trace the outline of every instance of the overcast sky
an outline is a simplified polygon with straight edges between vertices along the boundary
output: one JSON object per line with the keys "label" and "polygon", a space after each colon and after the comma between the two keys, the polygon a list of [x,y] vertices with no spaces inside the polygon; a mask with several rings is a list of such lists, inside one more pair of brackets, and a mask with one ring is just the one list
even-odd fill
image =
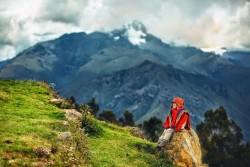
{"label": "overcast sky", "polygon": [[237,49],[250,49],[250,0],[154,0],[60,0],[0,0],[0,61],[14,56],[19,52],[28,47],[33,45],[37,42],[55,38],[65,33],[85,31],[86,32],[91,32],[96,30],[107,31],[122,27],[122,25],[137,20],[141,21],[146,27],[148,32],[160,38],[166,42],[172,42],[182,45],[190,45],[202,48],[218,48],[223,47]]}

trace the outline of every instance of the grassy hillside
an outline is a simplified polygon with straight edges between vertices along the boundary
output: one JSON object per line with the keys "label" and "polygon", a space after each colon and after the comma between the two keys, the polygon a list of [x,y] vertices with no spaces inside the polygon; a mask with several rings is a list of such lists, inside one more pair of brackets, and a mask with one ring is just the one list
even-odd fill
{"label": "grassy hillside", "polygon": [[[131,135],[129,128],[124,128],[102,122],[95,119],[91,119],[94,125],[98,127],[100,133],[90,136],[84,135],[78,125],[71,122],[65,125],[65,113],[60,109],[50,104],[48,101],[54,97],[46,84],[30,81],[18,81],[0,80],[0,166],[70,166],[74,165],[79,166],[142,166],[171,166],[167,159],[156,154],[154,148],[155,144]],[[70,140],[65,141],[58,138],[58,134],[69,131],[72,135]]]}
{"label": "grassy hillside", "polygon": [[90,162],[93,166],[99,167],[100,166],[105,167],[116,166],[122,167],[149,166],[153,166],[157,167],[162,166],[171,166],[166,157],[161,157],[156,153],[154,148],[155,144],[137,137],[131,136],[131,129],[119,127],[115,125],[109,124],[96,120],[98,125],[101,129],[101,134],[97,136],[89,137],[88,140],[88,144],[89,146],[91,159]]}

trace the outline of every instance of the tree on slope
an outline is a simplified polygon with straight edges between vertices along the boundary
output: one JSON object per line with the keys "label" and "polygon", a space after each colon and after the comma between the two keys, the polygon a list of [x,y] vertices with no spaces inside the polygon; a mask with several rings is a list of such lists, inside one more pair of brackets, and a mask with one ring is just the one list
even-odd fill
{"label": "tree on slope", "polygon": [[249,147],[247,147],[247,144],[242,144],[243,137],[241,128],[237,124],[234,120],[228,118],[226,111],[223,107],[220,107],[214,111],[209,109],[204,115],[205,116],[204,121],[197,125],[196,129],[200,139],[202,147],[203,147],[204,159],[211,167],[228,166],[239,166],[239,164],[243,162],[248,163],[246,160],[246,157],[249,157]]}
{"label": "tree on slope", "polygon": [[154,142],[157,141],[163,130],[163,122],[159,119],[155,117],[152,117],[148,120],[143,122],[142,127],[145,132],[146,136],[148,136],[149,140],[154,141]]}

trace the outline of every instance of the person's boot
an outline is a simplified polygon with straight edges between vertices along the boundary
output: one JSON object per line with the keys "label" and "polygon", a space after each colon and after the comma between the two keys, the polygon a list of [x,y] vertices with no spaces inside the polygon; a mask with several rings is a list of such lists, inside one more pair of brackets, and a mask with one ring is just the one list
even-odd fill
{"label": "person's boot", "polygon": [[167,140],[163,140],[165,139],[162,140],[157,143],[156,149],[159,150],[163,149],[162,148],[166,146],[167,142]]}
{"label": "person's boot", "polygon": [[162,147],[157,145],[155,148],[159,151],[163,148]]}

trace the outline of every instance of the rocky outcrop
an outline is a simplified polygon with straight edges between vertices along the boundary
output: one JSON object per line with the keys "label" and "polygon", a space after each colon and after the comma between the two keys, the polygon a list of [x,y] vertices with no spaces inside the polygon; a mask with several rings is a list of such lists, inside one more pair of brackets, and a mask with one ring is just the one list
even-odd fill
{"label": "rocky outcrop", "polygon": [[54,98],[56,99],[52,99],[48,102],[51,104],[59,108],[64,109],[71,109],[72,108],[72,104],[70,104],[70,102],[64,99],[60,98]]}
{"label": "rocky outcrop", "polygon": [[173,161],[177,166],[184,167],[208,167],[208,165],[202,163],[202,157],[201,148],[198,136],[195,132],[195,131],[191,129],[190,131],[186,130],[184,130],[181,132],[175,132],[172,137],[170,141],[166,146],[165,150],[164,150],[167,154],[169,159]]}
{"label": "rocky outcrop", "polygon": [[82,114],[77,111],[74,109],[63,109],[64,113],[65,111],[65,116],[68,121],[79,122],[80,122],[81,118],[82,118]]}
{"label": "rocky outcrop", "polygon": [[33,150],[35,154],[39,157],[43,157],[47,158],[50,157],[51,152],[51,148],[43,146],[40,146],[38,147]]}
{"label": "rocky outcrop", "polygon": [[[64,99],[60,98],[54,98],[49,101],[49,103],[55,106],[56,106],[61,109],[65,112],[65,116],[68,121],[79,122],[81,121],[82,115],[81,113],[74,109],[73,108],[71,103],[70,105],[70,102]],[[65,126],[68,126],[68,122],[66,121],[67,122],[63,122],[64,127]]]}
{"label": "rocky outcrop", "polygon": [[71,132],[62,132],[64,133],[60,133],[58,136],[59,138],[65,141],[71,140],[70,139],[72,135],[71,134]]}
{"label": "rocky outcrop", "polygon": [[136,127],[128,127],[130,126],[126,127],[129,129],[131,134],[136,137],[138,137],[144,139],[145,139],[145,137],[142,130],[140,128]]}
{"label": "rocky outcrop", "polygon": [[54,105],[59,106],[63,103],[67,101],[66,100],[58,98],[54,98],[56,99],[51,99],[49,102]]}

